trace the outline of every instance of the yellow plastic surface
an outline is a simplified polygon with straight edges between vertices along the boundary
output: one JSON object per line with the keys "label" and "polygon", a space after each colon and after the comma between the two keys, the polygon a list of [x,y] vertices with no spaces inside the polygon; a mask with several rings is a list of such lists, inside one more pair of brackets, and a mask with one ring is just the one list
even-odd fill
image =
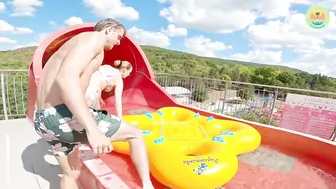
{"label": "yellow plastic surface", "polygon": [[[142,130],[150,161],[151,173],[158,181],[167,186],[174,189],[212,189],[222,186],[231,180],[237,172],[238,166],[238,162],[237,155],[253,151],[260,145],[261,137],[257,130],[250,126],[239,122],[215,119],[212,117],[205,117],[187,109],[176,107],[164,107],[153,113],[142,115],[127,115],[122,118],[127,122],[134,124]],[[112,142],[114,150],[120,153],[129,154],[129,146],[127,142]]]}

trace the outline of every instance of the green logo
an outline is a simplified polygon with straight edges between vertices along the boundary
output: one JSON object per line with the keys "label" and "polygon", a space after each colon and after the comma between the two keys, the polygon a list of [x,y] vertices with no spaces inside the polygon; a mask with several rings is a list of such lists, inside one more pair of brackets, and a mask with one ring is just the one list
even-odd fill
{"label": "green logo", "polygon": [[313,7],[309,8],[306,14],[306,21],[309,26],[314,29],[322,29],[326,27],[329,23],[330,18],[328,10],[320,6],[311,6]]}

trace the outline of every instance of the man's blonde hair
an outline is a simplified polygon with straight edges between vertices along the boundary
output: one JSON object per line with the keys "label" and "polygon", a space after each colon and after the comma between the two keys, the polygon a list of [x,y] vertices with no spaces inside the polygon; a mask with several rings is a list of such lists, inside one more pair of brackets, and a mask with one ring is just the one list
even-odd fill
{"label": "man's blonde hair", "polygon": [[98,31],[99,32],[107,28],[109,28],[114,31],[116,31],[122,29],[123,29],[124,33],[123,34],[124,37],[126,34],[126,29],[121,23],[114,19],[110,18],[107,18],[98,22],[97,23],[94,27],[94,31]]}

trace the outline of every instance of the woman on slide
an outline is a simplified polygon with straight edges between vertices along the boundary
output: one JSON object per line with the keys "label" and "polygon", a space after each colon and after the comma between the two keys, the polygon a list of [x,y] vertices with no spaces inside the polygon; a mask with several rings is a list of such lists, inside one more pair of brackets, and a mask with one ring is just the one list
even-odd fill
{"label": "woman on slide", "polygon": [[102,91],[109,92],[115,90],[114,96],[115,94],[115,104],[117,115],[121,120],[122,116],[122,102],[123,80],[121,79],[128,77],[132,71],[132,65],[128,61],[124,61],[116,60],[113,64],[118,68],[114,68],[109,65],[102,65],[92,76],[88,87],[86,93],[86,100],[89,106],[96,109],[101,109],[101,107],[104,103],[101,97]]}

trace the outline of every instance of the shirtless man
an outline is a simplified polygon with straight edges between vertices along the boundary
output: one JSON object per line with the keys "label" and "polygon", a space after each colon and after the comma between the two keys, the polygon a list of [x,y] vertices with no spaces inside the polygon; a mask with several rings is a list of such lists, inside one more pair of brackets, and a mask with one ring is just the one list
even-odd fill
{"label": "shirtless man", "polygon": [[97,23],[94,28],[95,31],[80,33],[68,41],[56,52],[51,56],[44,68],[37,92],[36,109],[34,115],[34,124],[36,132],[45,140],[50,144],[58,162],[63,172],[63,176],[60,185],[60,189],[78,189],[77,182],[80,172],[80,162],[78,148],[78,144],[90,144],[94,152],[100,154],[108,153],[112,151],[111,141],[128,141],[130,145],[131,155],[133,161],[141,178],[144,189],[154,189],[150,179],[148,159],[144,141],[141,132],[138,128],[123,121],[116,116],[108,114],[106,111],[89,108],[86,102],[84,94],[89,84],[91,75],[97,70],[102,63],[104,56],[104,50],[111,50],[114,45],[120,44],[120,40],[126,33],[124,26],[114,19],[106,19]]}

